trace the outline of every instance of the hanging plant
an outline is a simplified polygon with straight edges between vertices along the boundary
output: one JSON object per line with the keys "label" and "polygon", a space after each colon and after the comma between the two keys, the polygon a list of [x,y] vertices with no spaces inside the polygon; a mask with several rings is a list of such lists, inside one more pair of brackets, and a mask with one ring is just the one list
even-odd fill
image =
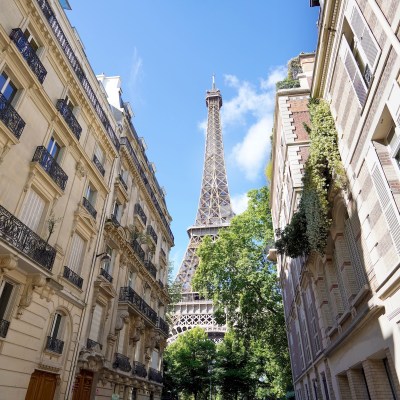
{"label": "hanging plant", "polygon": [[310,147],[309,156],[305,164],[303,183],[303,189],[299,206],[290,223],[282,230],[277,230],[276,233],[279,239],[275,243],[278,253],[287,255],[293,258],[306,254],[314,250],[323,254],[326,246],[328,234],[332,222],[330,217],[331,205],[328,198],[328,190],[337,190],[345,188],[347,182],[346,175],[341,160],[337,142],[337,134],[334,121],[328,105],[324,100],[310,99],[309,106],[311,126],[305,126],[310,138]]}

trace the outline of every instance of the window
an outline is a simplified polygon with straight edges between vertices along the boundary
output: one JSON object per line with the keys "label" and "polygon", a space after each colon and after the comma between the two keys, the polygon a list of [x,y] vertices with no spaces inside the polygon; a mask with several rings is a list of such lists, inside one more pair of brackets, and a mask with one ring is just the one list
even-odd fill
{"label": "window", "polygon": [[47,150],[54,159],[54,160],[58,161],[59,159],[60,154],[61,150],[61,146],[56,140],[53,136],[52,136],[47,147]]}
{"label": "window", "polygon": [[24,35],[27,41],[30,45],[32,49],[36,52],[38,50],[39,46],[38,44],[35,40],[33,36],[27,28],[24,32]]}
{"label": "window", "polygon": [[73,102],[69,96],[67,94],[65,97],[65,102],[67,106],[70,110],[72,112],[75,106]]}
{"label": "window", "polygon": [[103,268],[106,272],[110,274],[111,273],[114,260],[114,254],[113,249],[109,246],[107,244],[105,252],[106,253],[111,257],[104,260]]}
{"label": "window", "polygon": [[3,280],[0,285],[0,336],[5,337],[7,332],[8,326],[6,328],[2,321],[9,321],[11,315],[12,303],[15,285],[9,281]]}
{"label": "window", "polygon": [[0,76],[0,92],[5,98],[7,102],[7,103],[11,103],[13,100],[17,91],[17,88],[6,73],[6,72],[3,71]]}
{"label": "window", "polygon": [[68,262],[68,268],[74,272],[79,275],[81,270],[82,263],[85,250],[86,244],[85,240],[78,234],[74,233],[71,244],[71,249]]}
{"label": "window", "polygon": [[128,274],[128,286],[133,289],[134,287],[135,277],[135,273],[133,271],[129,271]]}
{"label": "window", "polygon": [[98,145],[97,144],[95,150],[94,154],[98,161],[103,165],[104,165],[104,153],[100,146]]}
{"label": "window", "polygon": [[103,321],[104,307],[102,306],[98,303],[96,303],[95,307],[94,307],[91,326],[89,335],[89,339],[90,339],[98,343],[100,343],[100,338],[102,322]]}
{"label": "window", "polygon": [[38,232],[40,224],[45,207],[46,203],[45,200],[40,197],[34,190],[30,190],[27,195],[25,199],[24,205],[22,209],[20,218],[23,223],[29,227],[32,231]]}
{"label": "window", "polygon": [[60,339],[61,337],[62,330],[63,326],[63,316],[61,313],[57,312],[56,312],[54,316],[52,325],[50,333],[50,337],[54,339]]}
{"label": "window", "polygon": [[115,201],[113,209],[113,216],[119,223],[120,221],[122,212],[122,208],[121,204],[117,201]]}
{"label": "window", "polygon": [[93,205],[95,204],[96,196],[97,192],[90,183],[87,187],[85,195],[86,199]]}

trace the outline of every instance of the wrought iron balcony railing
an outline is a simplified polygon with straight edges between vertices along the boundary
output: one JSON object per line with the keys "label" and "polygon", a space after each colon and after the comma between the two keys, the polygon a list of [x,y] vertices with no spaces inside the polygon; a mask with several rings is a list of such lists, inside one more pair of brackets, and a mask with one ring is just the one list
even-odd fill
{"label": "wrought iron balcony railing", "polygon": [[56,250],[34,232],[8,211],[4,207],[0,206],[0,238],[30,258],[42,267],[50,271],[52,270],[56,254]]}
{"label": "wrought iron balcony railing", "polygon": [[144,378],[148,377],[147,376],[147,371],[144,364],[141,363],[137,361],[134,361],[132,364],[132,374],[139,377]]}
{"label": "wrought iron balcony railing", "polygon": [[100,271],[100,275],[102,276],[111,283],[112,283],[113,279],[111,275],[103,268],[101,268]]}
{"label": "wrought iron balcony railing", "polygon": [[93,155],[93,161],[98,170],[101,174],[103,177],[105,174],[105,170],[102,164],[96,156],[97,155]]}
{"label": "wrought iron balcony railing", "polygon": [[119,227],[121,225],[119,220],[115,214],[111,214],[110,219],[109,217],[109,221],[111,221],[115,226]]}
{"label": "wrought iron balcony railing", "polygon": [[88,338],[87,340],[87,344],[86,346],[88,350],[98,350],[99,348],[101,351],[103,346],[99,343],[95,341]]}
{"label": "wrought iron balcony railing", "polygon": [[136,203],[134,207],[134,212],[139,216],[142,221],[145,226],[147,222],[147,217],[143,209],[139,203]]}
{"label": "wrought iron balcony railing", "polygon": [[1,321],[0,319],[0,337],[5,338],[7,334],[10,322],[6,320],[2,319]]}
{"label": "wrought iron balcony railing", "polygon": [[71,109],[69,108],[65,99],[59,99],[56,104],[57,109],[63,117],[72,132],[79,141],[81,133],[82,132],[82,128],[76,119]]}
{"label": "wrought iron balcony railing", "polygon": [[158,278],[158,283],[161,288],[164,289],[164,283],[159,279]]}
{"label": "wrought iron balcony railing", "polygon": [[163,377],[160,371],[156,370],[152,368],[149,368],[149,374],[148,374],[150,382],[151,381],[155,381],[153,382],[160,383],[160,385],[163,381]]}
{"label": "wrought iron balcony railing", "polygon": [[127,137],[121,137],[121,144],[124,145],[131,157],[145,185],[147,191],[163,223],[165,228],[168,232],[170,239],[174,242],[174,237],[171,230],[168,222],[164,215],[164,214],[155,194],[154,194],[153,190],[150,185],[142,167],[139,162],[135,153]]}
{"label": "wrought iron balcony railing", "polygon": [[81,289],[83,284],[83,278],[66,266],[64,266],[64,270],[63,277],[65,278],[76,286]]}
{"label": "wrought iron balcony railing", "polygon": [[97,213],[97,212],[94,207],[87,198],[83,197],[82,203],[83,205],[90,214],[91,214],[94,219],[96,219]]}
{"label": "wrought iron balcony railing", "polygon": [[126,372],[130,372],[131,370],[131,366],[129,360],[129,358],[119,353],[115,353],[115,360],[112,366],[113,366],[114,369],[119,369],[122,371]]}
{"label": "wrought iron balcony railing", "polygon": [[58,354],[62,354],[64,345],[64,342],[56,338],[49,336],[47,338],[46,349]]}
{"label": "wrought iron balcony railing", "polygon": [[17,28],[11,31],[10,37],[16,45],[23,57],[27,62],[30,68],[37,77],[40,83],[42,84],[47,74],[47,72],[36,53],[24,35],[21,29]]}
{"label": "wrought iron balcony railing", "polygon": [[118,179],[119,177],[119,181],[123,187],[124,187],[127,192],[128,188],[127,184],[121,174],[119,174]]}
{"label": "wrought iron balcony railing", "polygon": [[68,180],[68,176],[66,174],[56,161],[44,146],[38,146],[34,154],[32,161],[34,162],[38,162],[42,167],[59,187],[64,191]]}
{"label": "wrought iron balcony railing", "polygon": [[135,240],[134,240],[130,242],[130,244],[135,253],[137,254],[140,259],[144,262],[145,258],[145,252],[141,247],[139,243]]}
{"label": "wrought iron balcony railing", "polygon": [[82,86],[82,87],[94,109],[105,129],[107,133],[117,150],[119,150],[120,144],[118,139],[110,123],[108,118],[87,78],[85,73],[73,50],[52,9],[47,0],[36,0],[49,24],[54,34],[56,39],[59,44]]}
{"label": "wrought iron balcony railing", "polygon": [[19,139],[25,126],[25,122],[23,120],[13,107],[7,100],[4,95],[0,93],[0,119],[14,135],[18,139]]}
{"label": "wrought iron balcony railing", "polygon": [[169,334],[169,326],[167,322],[165,321],[160,317],[158,317],[158,322],[157,324],[158,328],[162,331],[167,335]]}
{"label": "wrought iron balcony railing", "polygon": [[151,237],[156,244],[157,244],[158,238],[158,237],[154,229],[150,224],[148,227],[147,225],[147,232]]}
{"label": "wrought iron balcony railing", "polygon": [[153,277],[156,278],[157,273],[157,269],[156,268],[152,262],[148,260],[145,261],[145,266],[146,268]]}
{"label": "wrought iron balcony railing", "polygon": [[157,322],[157,314],[131,287],[121,287],[120,290],[119,301],[126,301],[137,307],[141,313],[151,320],[156,326]]}

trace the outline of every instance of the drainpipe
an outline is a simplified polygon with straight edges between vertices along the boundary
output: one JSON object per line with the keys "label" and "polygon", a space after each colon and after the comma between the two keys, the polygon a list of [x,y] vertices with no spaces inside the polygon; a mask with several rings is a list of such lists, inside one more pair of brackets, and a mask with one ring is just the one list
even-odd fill
{"label": "drainpipe", "polygon": [[[98,253],[101,241],[103,237],[104,226],[107,214],[109,198],[110,198],[111,190],[106,196],[101,216],[100,225],[90,265],[90,272],[87,289],[85,294],[84,303],[84,307],[79,324],[75,348],[72,360],[71,369],[68,380],[66,393],[64,399],[67,400],[71,398],[70,396],[72,392],[79,354],[81,337],[82,337],[83,327],[87,312],[87,307],[88,301],[93,290],[93,284],[95,271],[96,255]],[[110,188],[114,178],[118,157],[117,155],[113,161],[108,183],[108,187]]]}

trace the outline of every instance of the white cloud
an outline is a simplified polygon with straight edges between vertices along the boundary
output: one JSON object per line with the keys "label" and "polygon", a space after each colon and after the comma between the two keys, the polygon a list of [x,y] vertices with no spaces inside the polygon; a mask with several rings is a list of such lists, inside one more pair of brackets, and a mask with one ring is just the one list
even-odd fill
{"label": "white cloud", "polygon": [[222,110],[222,120],[225,127],[234,124],[240,124],[246,127],[246,133],[241,141],[234,146],[231,152],[230,157],[240,169],[244,172],[247,179],[253,181],[258,178],[264,167],[270,151],[270,136],[273,124],[273,117],[275,97],[275,83],[283,79],[286,73],[286,67],[280,66],[270,71],[266,79],[262,79],[258,87],[246,81],[240,81],[235,75],[225,75],[225,83],[229,86],[237,90],[237,95],[224,103]]}
{"label": "white cloud", "polygon": [[134,91],[138,82],[139,78],[143,72],[143,59],[139,56],[137,48],[135,47],[133,52],[130,71],[129,80],[129,85],[131,90]]}
{"label": "white cloud", "polygon": [[206,136],[207,132],[207,119],[204,120],[198,123],[198,129],[203,132],[204,136]]}
{"label": "white cloud", "polygon": [[240,194],[231,196],[231,202],[232,208],[235,214],[240,214],[246,210],[248,205],[248,200],[247,193],[244,193]]}

